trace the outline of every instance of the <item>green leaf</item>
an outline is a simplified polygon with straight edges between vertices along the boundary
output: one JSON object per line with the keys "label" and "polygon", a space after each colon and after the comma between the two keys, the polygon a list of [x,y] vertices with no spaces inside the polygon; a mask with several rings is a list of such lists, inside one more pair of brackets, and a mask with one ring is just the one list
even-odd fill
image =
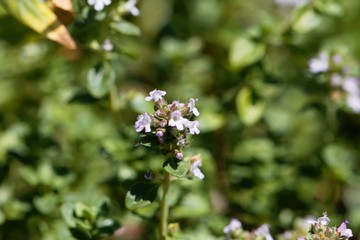
{"label": "green leaf", "polygon": [[315,2],[315,7],[321,12],[330,16],[332,16],[337,17],[342,15],[343,13],[343,8],[340,4],[339,2],[332,0],[318,0],[316,1]]}
{"label": "green leaf", "polygon": [[58,196],[54,194],[49,194],[39,197],[35,197],[34,200],[34,204],[37,210],[42,213],[44,214],[48,214],[52,212],[57,208],[58,200]]}
{"label": "green leaf", "polygon": [[144,182],[140,183],[138,183],[131,187],[131,188],[127,193],[125,199],[125,205],[128,209],[133,210],[144,207],[150,204],[156,199],[157,195],[158,187],[160,187],[156,184]]}
{"label": "green leaf", "polygon": [[118,32],[122,34],[134,36],[140,36],[141,32],[139,28],[139,27],[134,24],[130,22],[124,21],[126,20],[122,20],[118,22],[114,22],[110,23],[110,27]]}
{"label": "green leaf", "polygon": [[103,219],[105,220],[98,221],[96,225],[98,233],[95,236],[99,238],[101,238],[112,235],[119,227],[120,226],[119,223],[112,219]]}
{"label": "green leaf", "polygon": [[252,103],[252,93],[250,89],[248,88],[244,88],[239,91],[239,92],[236,98],[236,102],[237,110],[240,120],[247,126],[249,126],[253,125],[258,122],[263,115],[265,109],[265,105],[263,102],[259,102],[255,104]]}
{"label": "green leaf", "polygon": [[173,158],[168,160],[163,164],[164,169],[169,173],[177,177],[184,177],[187,173],[188,172],[190,167],[188,162],[183,160],[175,159],[177,158]]}
{"label": "green leaf", "polygon": [[77,218],[89,220],[87,221],[90,222],[90,223],[95,221],[97,215],[97,211],[93,208],[87,206],[81,202],[77,202],[74,209],[75,215]]}
{"label": "green leaf", "polygon": [[30,185],[35,186],[38,184],[39,180],[38,174],[34,170],[30,168],[25,166],[20,169],[20,174]]}
{"label": "green leaf", "polygon": [[234,41],[230,47],[229,58],[230,65],[232,69],[237,70],[239,70],[252,64],[259,60],[264,56],[265,52],[265,44],[257,43],[245,37],[239,37]]}
{"label": "green leaf", "polygon": [[6,217],[3,211],[0,209],[0,226],[6,221]]}
{"label": "green leaf", "polygon": [[91,94],[95,97],[100,98],[107,94],[111,88],[114,84],[115,80],[115,72],[114,70],[109,63],[105,62],[96,65],[92,68],[89,70],[87,78],[87,86]]}
{"label": "green leaf", "polygon": [[312,10],[307,10],[304,12],[299,13],[300,15],[297,20],[297,21],[294,22],[293,27],[294,31],[298,32],[299,33],[306,33],[316,29],[321,26],[322,20],[318,13],[317,13]]}

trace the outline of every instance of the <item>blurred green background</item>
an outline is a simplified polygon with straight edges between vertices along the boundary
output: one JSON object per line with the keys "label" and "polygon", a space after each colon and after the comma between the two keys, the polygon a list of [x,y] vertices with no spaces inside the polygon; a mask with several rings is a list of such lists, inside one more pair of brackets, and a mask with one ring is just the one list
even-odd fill
{"label": "blurred green background", "polygon": [[[197,98],[201,135],[193,137],[193,142],[187,153],[202,153],[204,181],[183,180],[172,187],[172,202],[170,222],[179,222],[182,231],[193,239],[221,238],[223,229],[231,217],[236,217],[249,229],[257,227],[263,223],[270,223],[273,237],[292,227],[295,219],[309,215],[320,217],[325,210],[335,226],[344,219],[348,219],[356,240],[360,230],[360,136],[360,115],[346,104],[346,91],[331,84],[331,75],[338,72],[357,78],[359,74],[360,41],[360,2],[356,0],[315,0],[296,7],[296,1],[290,1],[252,0],[247,1],[235,0],[139,0],[140,16],[123,15],[121,19],[114,13],[122,2],[114,0],[103,11],[97,12],[83,0],[74,0],[74,20],[67,28],[78,46],[76,50],[69,50],[43,37],[3,11],[0,18],[0,240],[35,239],[70,239],[68,209],[80,202],[88,206],[96,206],[105,199],[110,205],[109,216],[120,223],[119,239],[154,239],[154,229],[157,224],[158,204],[133,212],[124,208],[125,193],[135,181],[141,179],[147,170],[160,171],[163,160],[158,152],[134,146],[138,137],[133,127],[137,114],[153,111],[151,104],[143,100],[154,88],[165,90],[169,101],[176,99],[184,102],[191,97]],[[323,51],[332,56],[341,56],[342,62],[338,65],[331,63],[328,71],[319,73],[309,72],[309,61]],[[112,42],[113,49],[109,51],[101,47],[106,38]]]}

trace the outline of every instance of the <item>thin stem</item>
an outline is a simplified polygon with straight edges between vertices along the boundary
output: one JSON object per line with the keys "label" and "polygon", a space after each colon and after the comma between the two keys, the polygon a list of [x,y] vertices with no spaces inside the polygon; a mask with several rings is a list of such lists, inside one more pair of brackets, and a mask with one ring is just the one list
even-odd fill
{"label": "thin stem", "polygon": [[168,200],[169,196],[170,178],[170,174],[166,172],[165,172],[164,176],[163,185],[163,194],[161,202],[161,216],[160,231],[161,239],[166,239],[168,227],[168,222],[169,208],[169,204]]}

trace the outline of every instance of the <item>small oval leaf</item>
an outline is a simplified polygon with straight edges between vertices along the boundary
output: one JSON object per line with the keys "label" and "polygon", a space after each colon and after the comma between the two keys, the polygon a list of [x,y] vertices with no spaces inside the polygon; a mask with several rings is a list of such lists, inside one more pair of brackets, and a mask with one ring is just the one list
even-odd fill
{"label": "small oval leaf", "polygon": [[128,209],[133,210],[144,207],[150,204],[156,199],[157,195],[158,187],[160,187],[156,184],[144,182],[140,183],[138,183],[133,186],[127,193],[125,199],[125,205]]}
{"label": "small oval leaf", "polygon": [[243,37],[238,37],[232,44],[230,48],[229,57],[230,66],[235,70],[239,70],[254,63],[259,60],[264,56],[265,52],[265,45],[260,43],[257,43],[247,38]]}
{"label": "small oval leaf", "polygon": [[164,169],[169,173],[177,177],[184,177],[187,173],[188,172],[190,167],[188,162],[174,158],[167,160],[163,165]]}
{"label": "small oval leaf", "polygon": [[251,126],[258,122],[263,115],[264,113],[265,108],[265,104],[262,102],[255,103],[257,104],[252,103],[251,94],[252,96],[251,90],[248,88],[243,88],[238,94],[236,98],[236,102],[237,110],[239,117],[243,124],[247,126]]}
{"label": "small oval leaf", "polygon": [[105,62],[106,63],[101,63],[96,65],[92,68],[89,70],[87,78],[88,82],[87,86],[91,94],[95,97],[100,98],[107,94],[115,82],[115,72],[111,65],[110,64]]}
{"label": "small oval leaf", "polygon": [[122,20],[118,22],[112,22],[110,25],[111,28],[122,34],[134,36],[140,36],[141,32],[138,26],[129,22]]}

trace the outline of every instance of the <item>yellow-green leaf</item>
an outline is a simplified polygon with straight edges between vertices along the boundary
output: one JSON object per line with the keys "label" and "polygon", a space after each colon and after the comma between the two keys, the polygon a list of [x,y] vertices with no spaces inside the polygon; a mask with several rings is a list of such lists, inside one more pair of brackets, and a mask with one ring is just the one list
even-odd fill
{"label": "yellow-green leaf", "polygon": [[48,7],[45,3],[38,0],[0,0],[1,6],[5,8],[8,13],[12,15],[24,24],[31,28],[37,32],[43,34],[48,38],[70,49],[75,49],[76,45],[74,41],[67,30],[64,25],[59,22],[56,16]]}

